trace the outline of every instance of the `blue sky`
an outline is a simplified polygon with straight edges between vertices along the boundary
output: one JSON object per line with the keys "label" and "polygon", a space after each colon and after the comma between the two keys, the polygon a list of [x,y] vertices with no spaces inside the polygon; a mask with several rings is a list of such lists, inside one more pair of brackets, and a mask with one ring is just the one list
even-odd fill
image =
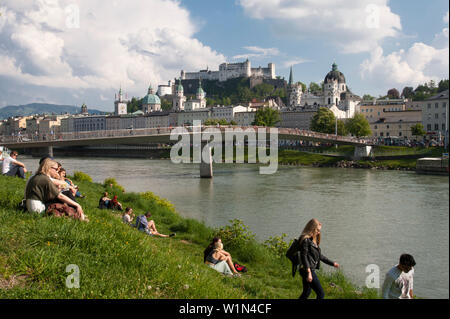
{"label": "blue sky", "polygon": [[277,75],[288,78],[289,68],[293,64],[294,80],[306,83],[322,81],[334,61],[346,77],[348,86],[357,94],[384,95],[388,89],[394,87],[401,91],[405,85],[415,87],[420,83],[448,78],[448,2],[441,0],[424,1],[352,0],[234,0],[230,1],[210,0],[142,0],[114,1],[92,0],[0,0],[0,106],[41,102],[76,105],[84,103],[93,108],[112,110],[115,91],[120,87],[130,96],[144,96],[150,84],[154,87],[178,76],[181,69],[195,71],[207,67],[217,71],[219,63],[244,61],[247,55],[253,67],[275,63]]}

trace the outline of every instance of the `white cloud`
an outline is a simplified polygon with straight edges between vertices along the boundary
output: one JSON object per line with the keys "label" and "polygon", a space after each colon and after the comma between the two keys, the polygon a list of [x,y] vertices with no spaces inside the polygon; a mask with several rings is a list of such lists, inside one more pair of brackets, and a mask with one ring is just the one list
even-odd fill
{"label": "white cloud", "polygon": [[449,24],[449,11],[447,11],[443,18],[444,23]]}
{"label": "white cloud", "polygon": [[438,81],[449,76],[449,48],[447,43],[447,47],[440,49],[421,43],[415,43],[407,51],[401,50],[392,53],[385,56],[381,47],[376,48],[371,54],[370,58],[363,61],[360,67],[361,77],[376,88],[385,91],[390,88],[396,87],[400,90],[405,86],[411,86],[415,87],[419,84],[422,84],[431,80]]}
{"label": "white cloud", "polygon": [[233,56],[232,58],[235,59],[253,58],[270,57],[277,56],[281,53],[280,52],[277,48],[263,48],[256,46],[245,46],[243,48],[251,52],[251,53],[242,54]]}
{"label": "white cloud", "polygon": [[[207,65],[217,65],[227,60],[224,56],[194,38],[198,30],[188,11],[177,0],[160,0],[144,1],[138,0],[116,1],[106,5],[102,0],[45,0],[32,1],[18,0],[2,0],[0,3],[2,15],[0,22],[0,76],[31,85],[51,88],[84,89],[96,89],[110,94],[112,88],[117,89],[121,84],[130,94],[139,96],[144,95],[150,82],[155,86],[177,76],[182,68],[189,70],[196,70]],[[2,86],[8,85],[8,81],[2,81]]]}
{"label": "white cloud", "polygon": [[325,0],[321,1],[301,0],[239,0],[239,4],[243,7],[246,14],[255,19],[269,19],[273,21],[274,28],[278,29],[278,32],[294,36],[313,39],[320,39],[338,47],[344,53],[368,52],[380,45],[384,38],[398,36],[401,29],[400,17],[396,14],[392,13],[388,4],[388,0]]}
{"label": "white cloud", "polygon": [[295,65],[304,63],[311,62],[311,60],[300,58],[293,58],[293,59],[285,61],[282,63],[282,67],[287,68]]}

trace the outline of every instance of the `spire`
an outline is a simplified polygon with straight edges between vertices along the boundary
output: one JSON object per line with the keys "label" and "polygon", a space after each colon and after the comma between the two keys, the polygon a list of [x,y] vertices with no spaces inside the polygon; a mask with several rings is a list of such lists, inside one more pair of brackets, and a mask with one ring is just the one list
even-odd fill
{"label": "spire", "polygon": [[332,71],[336,71],[337,69],[337,64],[334,62],[332,65]]}
{"label": "spire", "polygon": [[290,69],[289,81],[289,85],[292,86],[293,84],[293,76],[292,65]]}

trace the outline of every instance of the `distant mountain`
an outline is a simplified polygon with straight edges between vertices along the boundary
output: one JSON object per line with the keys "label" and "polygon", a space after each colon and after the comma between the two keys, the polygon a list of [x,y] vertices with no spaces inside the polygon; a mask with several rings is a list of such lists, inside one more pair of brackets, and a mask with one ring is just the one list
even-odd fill
{"label": "distant mountain", "polygon": [[[81,112],[81,107],[77,106],[64,105],[60,105],[40,103],[33,103],[31,104],[15,106],[6,106],[0,109],[0,119],[6,119],[10,117],[21,116],[25,116],[37,114],[62,114],[66,113],[73,114],[77,114]],[[94,109],[91,109],[88,107],[89,114],[106,114],[107,112],[102,111]]]}

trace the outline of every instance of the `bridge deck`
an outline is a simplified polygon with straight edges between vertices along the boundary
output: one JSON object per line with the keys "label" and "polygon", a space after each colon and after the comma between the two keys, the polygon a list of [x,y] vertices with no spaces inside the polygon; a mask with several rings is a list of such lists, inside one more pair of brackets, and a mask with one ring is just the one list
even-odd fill
{"label": "bridge deck", "polygon": [[[39,148],[53,146],[79,146],[109,144],[130,144],[153,143],[175,143],[170,138],[171,134],[179,135],[173,131],[176,127],[166,127],[162,128],[156,128],[116,130],[91,131],[50,134],[15,136],[0,136],[0,144],[10,149],[16,149]],[[353,145],[358,146],[366,146],[373,145],[368,139],[338,136],[331,134],[320,133],[292,128],[276,128],[278,135],[278,140],[300,140],[325,143]],[[183,132],[179,134],[191,136],[207,129],[220,129],[224,141],[225,134],[241,134],[245,135],[252,132],[265,133],[268,138],[271,128],[252,126],[243,127],[237,126],[219,126],[221,127],[210,126],[194,127],[190,126],[188,127],[180,127]]]}

